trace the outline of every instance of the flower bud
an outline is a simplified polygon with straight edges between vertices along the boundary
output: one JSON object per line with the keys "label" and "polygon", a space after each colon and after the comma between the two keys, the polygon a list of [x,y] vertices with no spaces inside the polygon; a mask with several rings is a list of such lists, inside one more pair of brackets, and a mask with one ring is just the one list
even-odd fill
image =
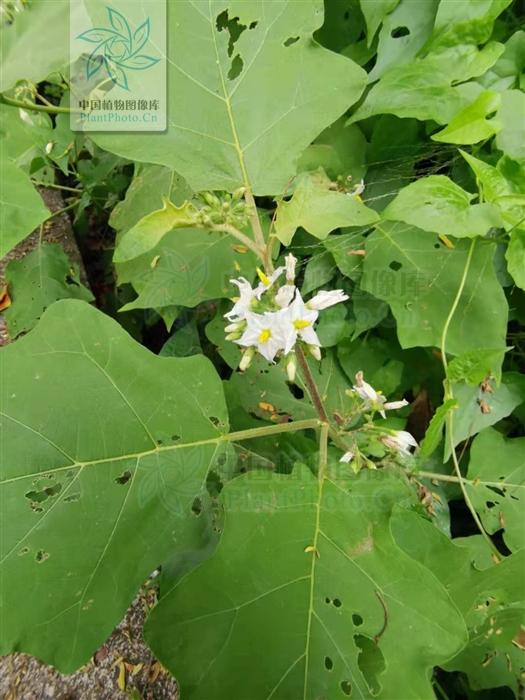
{"label": "flower bud", "polygon": [[255,353],[255,347],[248,347],[244,352],[242,356],[241,360],[239,364],[239,371],[245,371],[249,367],[251,363]]}
{"label": "flower bud", "polygon": [[295,353],[291,353],[285,357],[286,365],[286,371],[288,380],[291,384],[295,382],[296,372],[297,365]]}
{"label": "flower bud", "polygon": [[308,345],[308,350],[313,357],[320,362],[321,358],[321,351],[319,346],[315,345]]}

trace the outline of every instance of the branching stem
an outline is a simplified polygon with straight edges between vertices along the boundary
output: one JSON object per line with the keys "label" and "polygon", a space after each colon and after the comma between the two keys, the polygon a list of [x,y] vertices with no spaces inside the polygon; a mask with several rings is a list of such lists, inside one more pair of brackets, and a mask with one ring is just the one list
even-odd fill
{"label": "branching stem", "polygon": [[[446,341],[451,322],[456,311],[466,283],[477,239],[473,239],[471,242],[461,280],[455,297],[444,325],[442,334],[440,351],[445,375],[444,384],[444,401],[454,398],[452,386],[448,376],[448,364],[446,354]],[[490,537],[484,528],[468,493],[467,487],[461,471],[455,448],[454,433],[454,414],[453,410],[449,410],[446,417],[446,430],[457,480],[460,487],[466,504],[480,532],[487,542],[489,546],[500,560],[501,556]]]}
{"label": "branching stem", "polygon": [[8,97],[2,93],[0,93],[0,102],[9,106],[32,111],[42,112],[55,114],[66,113],[68,114],[73,113],[78,113],[82,110],[78,110],[65,107],[43,105],[37,104],[27,101],[18,100],[14,98]]}

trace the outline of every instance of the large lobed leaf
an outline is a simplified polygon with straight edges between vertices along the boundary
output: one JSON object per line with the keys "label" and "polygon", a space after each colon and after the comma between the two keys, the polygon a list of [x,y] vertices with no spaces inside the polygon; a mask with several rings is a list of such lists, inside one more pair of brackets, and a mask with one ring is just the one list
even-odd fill
{"label": "large lobed leaf", "polygon": [[[402,347],[427,346],[439,346],[444,325],[458,291],[467,261],[470,241],[457,240],[453,249],[444,245],[437,236],[405,224],[385,222],[367,239],[361,288],[375,296],[388,302],[396,319],[398,336]],[[495,244],[479,240],[474,250],[462,294],[448,331],[447,350],[454,355],[483,347],[504,348],[508,309],[504,293],[496,277],[493,265]]]}
{"label": "large lobed leaf", "polygon": [[201,356],[186,358],[158,358],[136,343],[113,321],[83,302],[68,300],[53,304],[33,331],[0,352],[2,379],[1,412],[1,490],[3,523],[1,545],[2,653],[24,650],[68,673],[82,665],[111,632],[145,578],[167,557],[184,550],[197,525],[191,507],[196,496],[202,496],[208,470],[222,450],[221,437],[228,419],[220,381],[209,361]]}
{"label": "large lobed leaf", "polygon": [[429,679],[430,668],[457,653],[467,639],[463,621],[435,577],[405,554],[393,541],[388,524],[393,505],[410,497],[410,489],[398,476],[384,472],[367,472],[354,479],[321,472],[321,480],[300,464],[290,476],[254,472],[227,484],[221,496],[226,511],[223,537],[213,557],[176,583],[152,613],[145,635],[158,657],[179,679],[184,698],[210,700],[239,696],[239,679],[242,678],[242,697],[257,700],[337,698],[407,698],[430,700],[434,696]]}
{"label": "large lobed leaf", "polygon": [[350,60],[325,49],[312,40],[312,34],[323,22],[322,0],[277,0],[273,2],[236,0],[179,0],[169,5],[169,129],[164,133],[143,135],[140,139],[126,134],[96,135],[95,140],[104,148],[132,159],[168,165],[183,175],[194,190],[213,189],[233,190],[243,184],[251,184],[255,193],[262,195],[282,193],[290,177],[295,174],[295,160],[316,136],[359,99],[366,82],[366,73]]}

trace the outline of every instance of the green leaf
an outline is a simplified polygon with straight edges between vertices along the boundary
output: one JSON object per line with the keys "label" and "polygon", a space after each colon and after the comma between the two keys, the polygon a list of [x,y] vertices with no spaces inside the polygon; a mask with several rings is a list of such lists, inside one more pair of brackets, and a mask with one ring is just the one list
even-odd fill
{"label": "green leaf", "polygon": [[180,206],[175,206],[169,199],[164,199],[162,208],[148,214],[144,217],[121,237],[114,254],[114,262],[121,263],[134,259],[149,251],[157,245],[167,233],[177,228],[187,228],[195,224],[197,211],[192,203],[186,202]]}
{"label": "green leaf", "polygon": [[[397,333],[402,347],[427,346],[439,346],[444,325],[458,291],[467,260],[470,241],[458,240],[454,248],[448,248],[435,236],[404,224],[384,222],[367,240],[361,288],[388,303],[397,321]],[[495,275],[493,264],[495,244],[479,240],[473,252],[469,272],[455,313],[450,324],[447,339],[447,353],[459,354],[483,347],[504,348],[508,309],[504,293]]]}
{"label": "green leaf", "polygon": [[122,307],[121,311],[139,308],[156,308],[174,305],[194,307],[205,300],[228,297],[234,294],[234,288],[230,285],[229,280],[240,275],[252,277],[255,267],[255,257],[249,252],[241,252],[237,240],[229,235],[208,232],[200,229],[183,229],[168,232],[153,249],[137,258],[118,265],[119,282],[131,282],[139,296],[133,301]]}
{"label": "green leaf", "polygon": [[446,670],[467,672],[471,687],[478,689],[496,688],[508,684],[518,698],[522,684],[523,651],[513,643],[514,636],[518,636],[524,617],[523,571],[525,567],[525,551],[512,554],[496,565],[491,558],[489,567],[482,571],[476,567],[473,554],[475,548],[466,546],[471,541],[479,542],[477,536],[451,541],[430,522],[418,515],[399,508],[394,513],[391,523],[392,530],[396,543],[416,560],[429,568],[446,588],[469,628],[469,644],[455,657],[443,665]]}
{"label": "green leaf", "polygon": [[0,161],[0,205],[1,209],[0,224],[0,258],[4,257],[9,251],[49,217],[50,213],[44,205],[40,196],[32,185],[28,176],[8,158],[2,157]]}
{"label": "green leaf", "polygon": [[477,385],[490,375],[493,375],[499,383],[501,372],[501,366],[506,349],[496,348],[498,349],[482,348],[484,349],[474,350],[460,355],[452,359],[447,368],[447,377],[451,382],[455,383],[463,381],[471,385]]}
{"label": "green leaf", "polygon": [[73,298],[89,302],[95,300],[90,291],[79,282],[78,277],[61,245],[56,243],[41,245],[19,260],[12,260],[7,267],[5,275],[13,305],[3,311],[11,338],[28,331],[35,325],[47,307],[61,299]]}
{"label": "green leaf", "polygon": [[331,281],[337,271],[334,266],[334,262],[333,258],[329,252],[325,251],[312,255],[306,264],[303,283],[301,290],[303,296],[319,288],[324,286]]}
{"label": "green leaf", "polygon": [[388,14],[394,10],[401,0],[360,0],[360,7],[365,19],[367,30],[367,44],[370,46],[378,28]]}
{"label": "green leaf", "polygon": [[367,229],[358,229],[347,233],[331,237],[323,242],[324,247],[329,251],[341,273],[350,279],[356,281],[360,278],[364,254],[365,238],[364,233]]}
{"label": "green leaf", "polygon": [[275,235],[285,245],[289,245],[297,228],[302,227],[314,236],[322,240],[326,238],[333,229],[345,226],[361,226],[374,223],[379,220],[378,214],[373,210],[365,206],[359,198],[345,192],[334,191],[332,183],[322,171],[302,177],[292,197],[288,202],[283,200],[278,203],[275,225]]}
{"label": "green leaf", "polygon": [[440,445],[446,420],[449,411],[457,408],[458,402],[454,399],[448,399],[440,406],[436,410],[427,429],[423,440],[420,445],[420,455],[426,458],[431,456]]}
{"label": "green leaf", "polygon": [[523,117],[525,116],[525,94],[520,90],[506,90],[501,95],[501,104],[497,114],[497,118],[501,126],[501,130],[496,134],[496,146],[506,154],[514,159],[525,159],[525,121]]}
{"label": "green leaf", "polygon": [[298,4],[290,0],[277,0],[266,6],[242,0],[195,2],[180,0],[173,5],[169,14],[168,40],[169,52],[169,127],[163,134],[137,136],[124,134],[96,135],[95,140],[101,147],[133,159],[166,165],[177,170],[195,191],[223,189],[232,191],[242,185],[250,185],[257,195],[281,194],[293,175],[297,158],[318,134],[358,100],[365,86],[366,73],[350,60],[325,49],[312,40],[312,33],[322,25],[322,4],[317,0],[307,0]]}
{"label": "green leaf", "polygon": [[317,332],[322,347],[331,347],[338,344],[343,339],[349,337],[352,331],[352,325],[346,318],[347,310],[344,304],[338,304],[337,306],[324,310],[317,325]]}
{"label": "green leaf", "polygon": [[[384,75],[389,69],[406,64],[413,60],[432,32],[436,12],[439,0],[428,0],[424,2],[413,2],[409,0],[400,0],[395,9],[385,17],[379,33],[376,62],[369,74],[369,84]],[[385,3],[372,0],[365,0],[372,13],[372,7],[375,13]]]}
{"label": "green leaf", "polygon": [[476,437],[471,447],[467,478],[475,482],[467,484],[469,496],[486,530],[491,534],[503,529],[503,537],[506,545],[513,552],[525,547],[525,438],[507,439],[493,428],[487,428]]}
{"label": "green leaf", "polygon": [[461,238],[466,237],[484,236],[490,228],[503,226],[498,209],[492,203],[470,204],[475,196],[464,190],[444,175],[433,175],[420,179],[403,188],[392,202],[387,206],[382,215],[384,219],[401,221],[434,233],[450,235]]}
{"label": "green leaf", "polygon": [[191,509],[195,497],[205,496],[205,476],[219,454],[228,419],[220,381],[210,362],[201,356],[188,358],[158,358],[132,340],[115,322],[81,301],[59,301],[47,310],[35,330],[2,350],[2,492],[3,526],[2,553],[2,653],[24,650],[68,674],[86,662],[121,618],[142,582],[164,559],[183,548],[197,521]]}
{"label": "green leaf", "polygon": [[525,228],[518,228],[511,232],[508,247],[505,255],[508,266],[508,270],[514,281],[517,286],[525,290]]}
{"label": "green leaf", "polygon": [[455,0],[442,0],[439,5],[433,34],[426,48],[433,50],[438,48],[463,44],[484,44],[491,36],[495,19],[502,13],[505,8],[511,4],[512,0],[489,0],[482,2],[475,0],[463,0],[459,3]]}
{"label": "green leaf", "polygon": [[165,198],[171,200],[174,204],[180,206],[193,195],[192,191],[178,174],[168,168],[160,166],[147,164],[136,164],[134,177],[126,193],[125,198],[114,207],[111,213],[109,221],[110,225],[117,230],[120,234],[130,230],[145,216],[162,207]]}
{"label": "green leaf", "polygon": [[352,337],[353,340],[367,330],[373,328],[382,322],[388,314],[388,305],[384,302],[361,290],[357,287],[352,295],[352,309],[355,319],[355,325]]}
{"label": "green leaf", "polygon": [[345,126],[346,119],[343,117],[326,129],[315,139],[314,143],[305,150],[298,161],[297,172],[316,171],[321,167],[333,181],[340,177],[344,182],[358,183],[366,174],[366,155],[367,143],[364,135],[357,125]]}
{"label": "green leaf", "polygon": [[[61,3],[48,2],[47,0],[34,0],[28,10],[20,13],[12,24],[2,23],[0,30],[0,60],[2,67],[0,78],[0,92],[12,87],[22,78],[38,83],[51,73],[65,66],[71,60],[67,38],[69,34],[69,9]],[[42,27],[46,27],[46,31],[42,31]]]}
{"label": "green leaf", "polygon": [[479,51],[473,46],[459,46],[448,49],[438,54],[430,54],[423,58],[418,58],[406,65],[392,67],[368,93],[364,102],[350,119],[350,123],[367,118],[376,114],[393,114],[399,117],[413,117],[419,120],[432,120],[440,124],[447,124],[459,112],[472,103],[482,89],[478,86],[468,83],[469,89],[457,84],[482,74],[492,66],[504,50],[504,46],[495,42],[491,42]]}
{"label": "green leaf", "polygon": [[[495,424],[503,418],[511,414],[514,409],[525,401],[525,379],[519,374],[509,372],[503,374],[501,382],[497,387],[492,380],[488,384],[489,390],[480,387],[463,384],[453,385],[453,391],[458,404],[458,408],[454,415],[453,437],[455,445],[475,435],[487,427]],[[445,459],[450,457],[450,441],[446,440]]]}
{"label": "green leaf", "polygon": [[440,131],[432,135],[432,139],[439,142],[459,144],[474,144],[490,138],[500,130],[500,122],[496,119],[490,119],[486,118],[496,112],[500,105],[501,98],[498,92],[484,91],[477,97],[475,101],[456,114],[447,126]]}
{"label": "green leaf", "polygon": [[223,537],[214,555],[173,587],[153,610],[146,631],[147,640],[162,663],[175,673],[185,698],[213,700],[238,694],[238,678],[233,670],[243,668],[243,694],[252,700],[331,697],[433,698],[429,670],[459,651],[467,637],[464,623],[436,578],[395,545],[388,526],[391,509],[397,501],[410,498],[409,489],[397,476],[382,472],[361,474],[355,479],[328,475],[318,481],[305,466],[299,466],[288,476],[260,472],[242,476],[227,485],[221,495],[226,514]]}

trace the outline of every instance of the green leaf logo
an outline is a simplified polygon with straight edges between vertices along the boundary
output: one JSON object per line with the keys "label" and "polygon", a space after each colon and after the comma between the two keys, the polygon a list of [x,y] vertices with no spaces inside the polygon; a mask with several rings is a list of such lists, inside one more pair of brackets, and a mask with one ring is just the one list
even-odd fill
{"label": "green leaf logo", "polygon": [[127,70],[145,70],[155,65],[160,59],[144,54],[139,53],[143,48],[149,39],[151,26],[149,17],[133,32],[126,18],[120,12],[108,6],[107,9],[110,28],[98,27],[92,28],[80,34],[77,38],[95,45],[86,63],[86,76],[88,80],[94,76],[103,68],[112,82],[125,90],[129,90]]}

